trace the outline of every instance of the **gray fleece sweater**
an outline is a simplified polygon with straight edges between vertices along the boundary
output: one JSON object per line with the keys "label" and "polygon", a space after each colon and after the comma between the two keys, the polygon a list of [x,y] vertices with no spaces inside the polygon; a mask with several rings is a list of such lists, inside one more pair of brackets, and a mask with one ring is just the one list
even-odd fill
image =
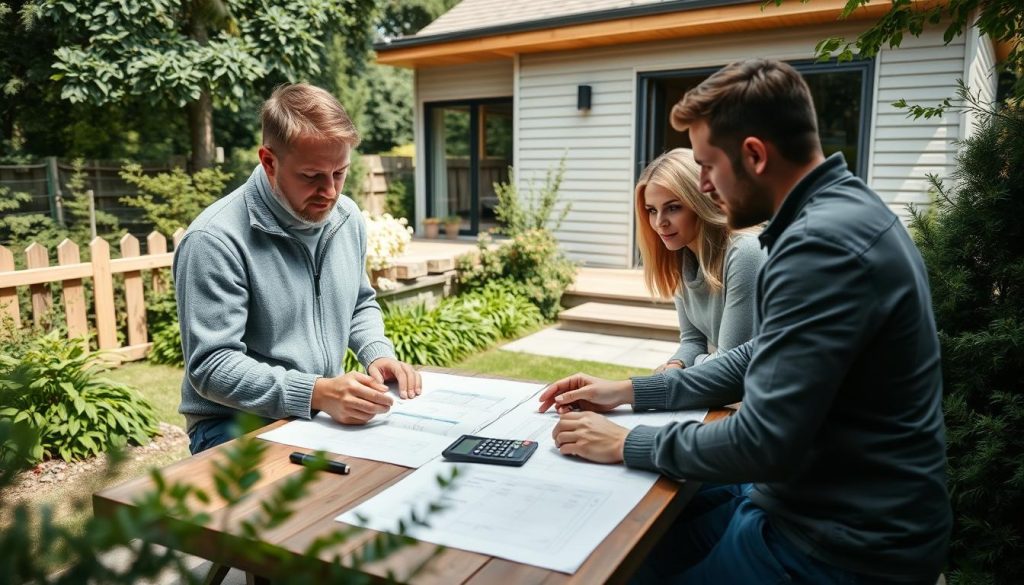
{"label": "gray fleece sweater", "polygon": [[264,170],[258,166],[246,183],[208,208],[191,224],[175,252],[173,266],[186,374],[182,384],[180,413],[185,414],[189,430],[201,419],[230,416],[242,410],[269,418],[310,417],[312,388],[316,378],[340,375],[346,348],[351,347],[364,366],[381,357],[395,357],[393,346],[385,337],[381,312],[365,273],[366,229],[355,202],[343,196],[319,236],[315,255],[309,245],[284,228],[271,207]]}
{"label": "gray fleece sweater", "polygon": [[766,257],[755,234],[738,233],[731,237],[724,268],[722,289],[715,291],[710,288],[699,269],[696,256],[687,250],[683,255],[682,272],[683,285],[674,298],[680,329],[680,347],[670,359],[678,359],[687,367],[704,363],[749,340],[753,335],[756,277]]}

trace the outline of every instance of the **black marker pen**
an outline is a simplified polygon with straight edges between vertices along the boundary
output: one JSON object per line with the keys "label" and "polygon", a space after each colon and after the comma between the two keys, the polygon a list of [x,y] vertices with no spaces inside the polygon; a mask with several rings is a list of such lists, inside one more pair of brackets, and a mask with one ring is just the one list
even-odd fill
{"label": "black marker pen", "polygon": [[[292,452],[289,456],[290,461],[295,464],[302,465],[311,465],[318,461],[318,458],[312,455],[299,452]],[[327,459],[325,470],[329,472],[344,475],[350,474],[351,467],[345,463]]]}

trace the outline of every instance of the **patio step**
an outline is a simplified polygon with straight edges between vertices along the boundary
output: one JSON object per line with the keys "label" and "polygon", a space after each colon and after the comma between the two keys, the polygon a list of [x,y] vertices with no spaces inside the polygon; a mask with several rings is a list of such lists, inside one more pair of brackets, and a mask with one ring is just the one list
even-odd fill
{"label": "patio step", "polygon": [[679,337],[678,319],[674,309],[655,306],[639,306],[616,303],[594,302],[586,302],[579,305],[566,309],[559,313],[559,320],[562,329],[631,337],[676,341]]}
{"label": "patio step", "polygon": [[671,300],[654,298],[647,290],[643,280],[643,272],[639,269],[613,269],[581,267],[577,270],[575,281],[565,293],[562,299],[563,306],[572,307],[593,301],[644,307],[672,305]]}

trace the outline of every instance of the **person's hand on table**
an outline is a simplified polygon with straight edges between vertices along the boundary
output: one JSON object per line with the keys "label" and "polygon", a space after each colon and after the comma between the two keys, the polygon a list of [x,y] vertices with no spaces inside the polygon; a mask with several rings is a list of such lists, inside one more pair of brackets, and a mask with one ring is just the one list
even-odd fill
{"label": "person's hand on table", "polygon": [[552,433],[556,446],[563,455],[574,455],[598,463],[618,463],[623,461],[624,444],[629,430],[614,423],[604,416],[593,412],[570,412],[561,415]]}
{"label": "person's hand on table", "polygon": [[318,378],[314,385],[311,403],[313,409],[323,411],[336,421],[343,424],[364,424],[377,415],[388,411],[393,402],[386,385],[369,375],[358,372],[350,372],[344,375],[332,378]]}
{"label": "person's hand on table", "polygon": [[685,365],[681,361],[677,359],[673,359],[657,367],[654,371],[654,373],[660,373],[665,371],[669,369],[684,369]]}
{"label": "person's hand on table", "polygon": [[421,375],[410,365],[392,358],[380,358],[370,363],[366,372],[378,382],[397,381],[399,388],[399,394],[402,399],[414,398],[422,393],[422,382]]}
{"label": "person's hand on table", "polygon": [[579,373],[553,383],[541,394],[539,412],[545,412],[554,405],[559,415],[578,410],[598,412],[607,412],[622,404],[631,404],[633,400],[633,388],[631,380],[617,381],[606,380]]}

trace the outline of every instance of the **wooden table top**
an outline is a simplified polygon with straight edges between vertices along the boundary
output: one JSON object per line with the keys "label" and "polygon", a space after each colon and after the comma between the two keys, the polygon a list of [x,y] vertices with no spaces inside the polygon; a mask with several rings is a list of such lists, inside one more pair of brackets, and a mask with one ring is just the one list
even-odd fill
{"label": "wooden table top", "polygon": [[[570,575],[473,552],[449,548],[428,563],[410,582],[427,584],[512,584],[615,583],[626,582],[652,547],[665,532],[699,487],[697,482],[678,482],[662,477],[631,512],[595,550],[575,574]],[[299,510],[283,524],[263,534],[263,541],[300,556],[316,538],[328,534],[342,526],[333,518],[382,491],[413,471],[408,467],[347,456],[337,457],[349,463],[354,471],[349,475],[319,473],[307,494],[295,508]],[[184,552],[275,580],[288,577],[276,573],[274,564],[232,558],[218,545],[219,539],[237,537],[239,521],[258,510],[260,502],[285,480],[303,468],[289,462],[288,455],[293,451],[310,451],[267,441],[267,450],[260,466],[261,477],[246,500],[234,507],[227,519],[223,503],[216,496],[208,506],[196,502],[196,512],[205,509],[213,519],[202,529],[193,549]],[[213,463],[224,458],[227,443],[161,469],[165,481],[187,483],[216,494],[213,484]],[[148,475],[93,494],[94,514],[111,517],[122,507],[132,507],[139,497],[154,487]],[[420,543],[396,552],[383,561],[365,566],[363,570],[372,575],[383,577],[390,568],[400,579],[434,553],[436,544]],[[328,565],[338,553],[353,550],[376,533],[368,530],[356,539],[323,553],[317,560]],[[710,411],[705,422],[726,418],[731,410]],[[289,422],[278,421],[251,434],[256,435]]]}

